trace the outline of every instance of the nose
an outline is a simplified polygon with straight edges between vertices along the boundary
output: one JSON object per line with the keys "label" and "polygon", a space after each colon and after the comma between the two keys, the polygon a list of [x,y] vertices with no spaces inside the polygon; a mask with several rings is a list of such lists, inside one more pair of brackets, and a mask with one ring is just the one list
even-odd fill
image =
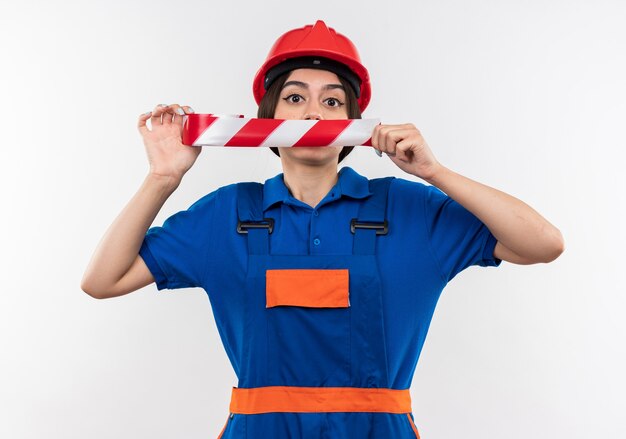
{"label": "nose", "polygon": [[319,103],[312,99],[308,104],[305,110],[304,120],[322,120],[323,117],[321,113],[321,109]]}
{"label": "nose", "polygon": [[310,112],[306,114],[304,118],[306,120],[321,120],[322,118],[322,116],[318,113],[314,113]]}

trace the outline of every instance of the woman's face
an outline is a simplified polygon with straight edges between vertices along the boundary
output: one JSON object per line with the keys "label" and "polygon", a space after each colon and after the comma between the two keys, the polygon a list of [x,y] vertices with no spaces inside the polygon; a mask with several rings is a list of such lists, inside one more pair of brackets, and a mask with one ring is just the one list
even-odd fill
{"label": "woman's face", "polygon": [[[339,119],[347,119],[346,96],[344,88],[335,73],[324,70],[314,69],[298,69],[291,72],[282,88],[276,108],[274,116],[277,119],[328,120]],[[331,162],[337,164],[339,153],[343,147],[297,147],[293,148],[280,148],[281,160],[296,161],[312,165],[319,165]]]}

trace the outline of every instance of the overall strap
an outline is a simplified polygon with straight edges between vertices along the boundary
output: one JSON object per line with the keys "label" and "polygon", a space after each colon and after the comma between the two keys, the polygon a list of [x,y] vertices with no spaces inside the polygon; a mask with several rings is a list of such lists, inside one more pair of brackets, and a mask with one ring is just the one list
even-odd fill
{"label": "overall strap", "polygon": [[388,232],[388,222],[386,218],[386,210],[389,187],[391,182],[394,177],[387,177],[368,181],[372,195],[360,206],[358,217],[351,220],[351,231],[354,235],[353,250],[353,254],[368,255],[374,255],[376,251],[376,235],[386,235]]}
{"label": "overall strap", "polygon": [[237,233],[248,235],[248,253],[256,255],[269,254],[269,234],[273,232],[274,220],[271,218],[263,218],[263,184],[252,182],[250,183],[237,183],[237,208],[238,218]]}

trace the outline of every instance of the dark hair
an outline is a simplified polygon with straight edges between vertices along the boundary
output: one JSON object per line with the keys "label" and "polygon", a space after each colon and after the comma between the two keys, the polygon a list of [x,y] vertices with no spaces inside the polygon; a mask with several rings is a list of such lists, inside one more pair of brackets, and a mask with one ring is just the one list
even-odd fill
{"label": "dark hair", "polygon": [[[264,118],[273,119],[280,95],[283,86],[292,71],[281,74],[271,85],[259,104],[257,115],[258,118]],[[361,114],[356,95],[354,91],[348,82],[340,76],[338,77],[345,90],[346,98],[346,106],[347,114],[349,119],[361,119]],[[354,146],[344,146],[341,151],[338,158],[338,164],[353,150]],[[273,153],[280,157],[278,148],[272,147],[271,149]]]}

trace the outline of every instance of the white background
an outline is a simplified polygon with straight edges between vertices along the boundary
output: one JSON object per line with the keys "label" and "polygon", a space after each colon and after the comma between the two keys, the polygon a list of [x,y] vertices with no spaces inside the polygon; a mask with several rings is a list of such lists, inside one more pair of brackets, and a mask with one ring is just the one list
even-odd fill
{"label": "white background", "polygon": [[[625,238],[626,3],[617,0],[487,1],[441,0],[367,3],[361,1],[276,2],[143,1],[61,2],[45,1],[0,2],[0,194],[0,438],[152,438],[216,438],[227,416],[230,388],[237,383],[219,340],[206,295],[201,289],[157,292],[154,286],[113,300],[94,300],[79,289],[81,275],[103,232],[140,185],[148,169],[142,144],[135,127],[138,115],[161,103],[189,104],[198,112],[256,114],[250,82],[275,39],[286,30],[322,19],[355,42],[373,78],[373,100],[364,117],[380,117],[385,123],[416,123],[441,162],[456,171],[520,197],[560,228],[566,239],[567,251],[553,264],[524,267],[505,264],[499,269],[472,268],[457,277],[443,293],[411,387],[416,421],[424,439],[477,438],[626,438],[624,246]],[[242,180],[263,181],[279,172],[279,161],[267,150],[206,149],[159,215],[155,224],[221,185]],[[345,163],[368,177],[391,175],[407,178],[388,158],[378,159],[370,149],[359,148]]]}

